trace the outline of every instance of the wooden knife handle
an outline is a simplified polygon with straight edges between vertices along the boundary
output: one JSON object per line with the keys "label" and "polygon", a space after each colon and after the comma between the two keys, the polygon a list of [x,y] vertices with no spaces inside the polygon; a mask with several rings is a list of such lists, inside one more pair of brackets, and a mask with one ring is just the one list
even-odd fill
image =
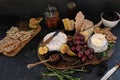
{"label": "wooden knife handle", "polygon": [[41,43],[41,46],[45,46],[47,44],[54,38],[54,36],[50,36],[52,37],[49,37],[46,41]]}
{"label": "wooden knife handle", "polygon": [[56,31],[53,35],[49,37],[46,41],[41,43],[41,46],[44,46],[50,42],[60,31]]}

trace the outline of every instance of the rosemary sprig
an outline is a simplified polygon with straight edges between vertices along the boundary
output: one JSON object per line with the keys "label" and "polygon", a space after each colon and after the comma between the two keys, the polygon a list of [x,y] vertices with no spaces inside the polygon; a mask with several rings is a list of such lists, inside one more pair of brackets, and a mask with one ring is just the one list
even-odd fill
{"label": "rosemary sprig", "polygon": [[77,71],[85,71],[83,70],[76,69],[64,70],[60,70],[54,69],[47,67],[47,68],[49,71],[49,73],[42,73],[43,76],[52,77],[50,76],[55,76],[60,80],[81,80],[81,78],[75,78],[71,75]]}

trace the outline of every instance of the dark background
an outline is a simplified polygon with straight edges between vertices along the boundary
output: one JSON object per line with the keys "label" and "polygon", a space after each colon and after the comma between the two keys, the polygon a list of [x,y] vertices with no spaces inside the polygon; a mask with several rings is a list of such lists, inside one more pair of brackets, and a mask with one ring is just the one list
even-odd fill
{"label": "dark background", "polygon": [[56,6],[60,13],[61,18],[62,17],[66,17],[67,16],[67,12],[66,3],[69,1],[74,1],[77,5],[77,11],[83,11],[83,13],[87,16],[85,17],[96,22],[98,22],[100,19],[100,13],[106,10],[110,10],[108,9],[114,10],[120,12],[120,0],[0,0],[0,16],[3,16],[4,15],[8,17],[9,16],[36,16],[34,15],[39,16],[43,16],[43,15],[45,11],[48,6],[48,4],[52,4],[52,5]]}
{"label": "dark background", "polygon": [[[5,35],[5,33],[12,25],[16,25],[19,21],[27,20],[32,16],[43,16],[44,13],[49,3],[54,5],[55,6],[56,6],[60,13],[61,18],[62,17],[66,17],[67,15],[66,2],[68,1],[72,1],[76,2],[77,6],[77,11],[81,11],[80,10],[84,13],[86,18],[91,20],[96,23],[100,20],[100,13],[106,10],[112,9],[118,12],[120,12],[120,0],[50,0],[52,1],[46,0],[0,0],[0,39],[2,39]],[[36,66],[35,68],[31,69],[30,70],[26,68],[26,65],[29,63],[35,62],[39,61],[39,60],[36,54],[39,41],[48,33],[52,30],[49,30],[43,21],[42,23],[41,21],[42,30],[36,37],[32,39],[32,41],[28,44],[14,57],[10,58],[5,56],[1,54],[0,57],[0,80],[58,80],[55,78],[45,78],[41,76],[41,72],[45,72],[47,71],[45,66],[43,65]],[[117,42],[117,43],[115,46],[115,50],[112,57],[107,61],[106,61],[108,65],[108,70],[118,63],[120,60],[120,55],[119,51],[120,47],[120,24],[119,24],[114,28],[112,30],[113,34],[117,36],[118,37]],[[98,66],[95,66],[92,72],[93,73],[75,73],[75,77],[82,77],[82,80],[100,80],[101,77],[100,77],[96,75],[97,73]],[[111,80],[119,80],[120,78],[119,73],[120,75],[120,70],[118,70],[108,79]]]}
{"label": "dark background", "polygon": [[55,5],[58,9],[60,12],[60,13],[65,15],[66,13],[66,2],[68,1],[72,1],[76,2],[77,6],[78,11],[79,10],[81,10],[86,14],[91,16],[95,15],[93,16],[97,16],[97,14],[102,12],[103,10],[112,9],[119,11],[120,11],[120,0],[0,0],[0,14],[3,15],[15,15],[19,16],[20,15],[43,15],[44,12],[48,5],[48,4],[52,4],[51,3]]}

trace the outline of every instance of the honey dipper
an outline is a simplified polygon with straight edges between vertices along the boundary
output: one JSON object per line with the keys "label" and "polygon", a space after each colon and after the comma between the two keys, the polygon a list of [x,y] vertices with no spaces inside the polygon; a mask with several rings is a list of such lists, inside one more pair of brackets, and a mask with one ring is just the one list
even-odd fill
{"label": "honey dipper", "polygon": [[55,62],[59,60],[60,58],[59,54],[53,54],[49,56],[49,59],[38,62],[29,64],[28,63],[27,68],[29,68],[29,69],[34,67],[40,64],[47,62]]}

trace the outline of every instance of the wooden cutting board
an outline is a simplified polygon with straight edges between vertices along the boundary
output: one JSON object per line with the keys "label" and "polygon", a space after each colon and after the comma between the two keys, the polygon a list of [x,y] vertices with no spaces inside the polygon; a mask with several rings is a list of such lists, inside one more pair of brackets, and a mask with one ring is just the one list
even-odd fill
{"label": "wooden cutting board", "polygon": [[[31,41],[41,30],[41,26],[39,25],[37,25],[38,27],[34,29],[34,32],[31,37],[27,40],[23,42],[21,42],[19,46],[14,50],[9,53],[3,53],[5,56],[12,57],[16,55],[24,46],[25,48],[25,45]],[[19,29],[22,30],[29,30],[28,22],[21,22],[18,26]]]}

